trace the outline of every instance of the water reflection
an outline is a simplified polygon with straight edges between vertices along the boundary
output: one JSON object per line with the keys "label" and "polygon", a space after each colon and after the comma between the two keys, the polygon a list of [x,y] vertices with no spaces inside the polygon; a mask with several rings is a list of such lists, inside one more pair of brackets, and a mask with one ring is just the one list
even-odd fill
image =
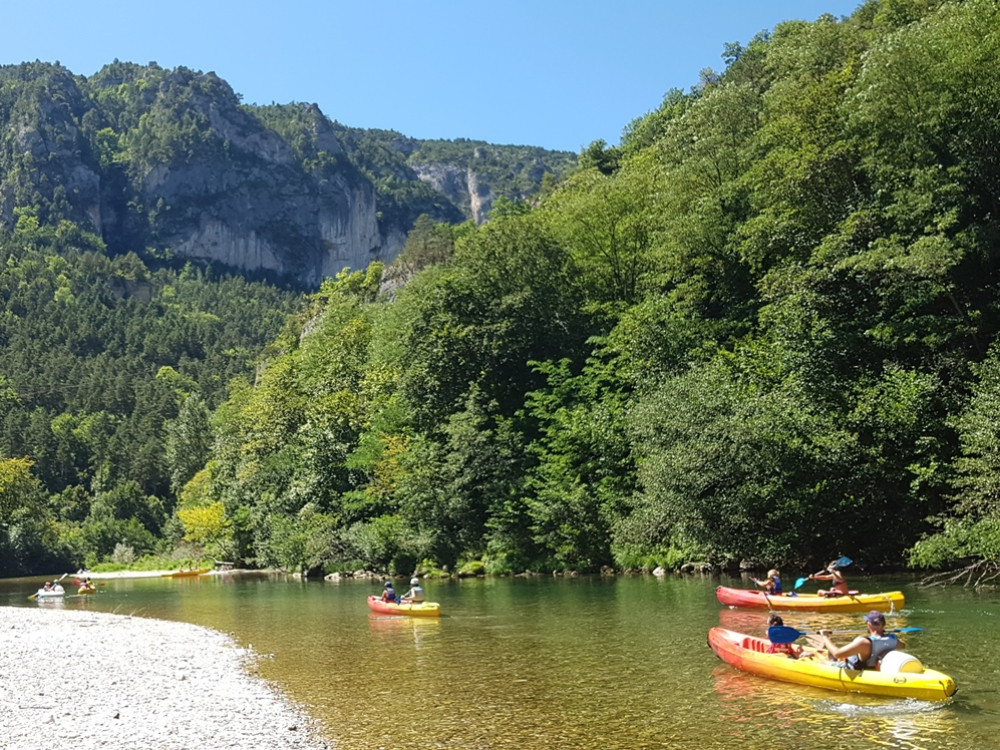
{"label": "water reflection", "polygon": [[411,645],[417,649],[423,648],[426,640],[440,634],[441,623],[439,618],[388,616],[369,615],[368,621],[374,638],[376,642],[381,641],[384,646],[388,644],[395,646],[400,644]]}
{"label": "water reflection", "polygon": [[[96,595],[65,599],[61,606],[183,620],[218,628],[265,656],[258,671],[276,681],[323,722],[341,750],[360,748],[588,748],[631,750],[638,748],[752,748],[864,750],[881,747],[923,750],[994,748],[999,732],[1000,644],[982,636],[1000,613],[998,597],[958,591],[921,591],[907,586],[907,610],[889,616],[890,627],[924,627],[909,637],[908,649],[929,665],[940,666],[959,681],[959,696],[941,705],[835,693],[744,674],[723,664],[705,644],[706,633],[714,624],[759,636],[766,632],[768,612],[721,609],[713,593],[719,578],[524,579],[428,583],[432,598],[448,608],[441,619],[373,616],[364,600],[372,586],[352,581],[330,584],[269,577],[226,576],[197,579],[141,579],[112,581]],[[863,628],[862,614],[781,613],[786,624],[801,630]],[[26,599],[40,584],[35,580],[18,583],[0,582],[0,600],[18,606],[40,606]],[[906,587],[895,581],[878,589]]]}
{"label": "water reflection", "polygon": [[[826,733],[831,735],[822,747],[859,747],[859,740],[864,740],[874,746],[907,750],[927,750],[952,746],[951,738],[958,722],[952,703],[891,699],[851,694],[838,694],[832,699],[828,691],[767,680],[720,665],[712,673],[715,689],[720,698],[720,725],[731,740],[769,741],[780,747],[816,747],[817,738]],[[795,737],[810,738],[801,744],[795,744]]]}

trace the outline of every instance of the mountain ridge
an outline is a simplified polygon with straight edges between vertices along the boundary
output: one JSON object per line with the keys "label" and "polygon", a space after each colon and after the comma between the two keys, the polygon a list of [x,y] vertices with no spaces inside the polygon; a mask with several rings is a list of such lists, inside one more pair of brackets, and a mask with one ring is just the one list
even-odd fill
{"label": "mountain ridge", "polygon": [[132,251],[170,261],[193,261],[273,276],[310,288],[346,267],[358,269],[375,260],[391,262],[403,248],[407,233],[422,213],[445,223],[484,222],[495,199],[528,200],[539,191],[545,174],[558,178],[575,167],[576,155],[531,147],[501,146],[475,141],[430,141],[409,138],[394,131],[351,129],[326,116],[316,104],[244,105],[228,83],[213,73],[115,61],[89,77],[75,75],[61,65],[39,62],[0,67],[0,228],[14,230],[21,215],[34,215],[41,223],[68,221],[101,237],[112,254]]}

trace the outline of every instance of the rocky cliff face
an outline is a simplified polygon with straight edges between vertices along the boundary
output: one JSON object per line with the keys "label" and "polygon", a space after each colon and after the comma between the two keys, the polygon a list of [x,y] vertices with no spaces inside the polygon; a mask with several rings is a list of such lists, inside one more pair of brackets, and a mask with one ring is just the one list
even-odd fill
{"label": "rocky cliff face", "polygon": [[470,168],[451,164],[420,163],[411,165],[418,178],[428,184],[435,190],[445,195],[478,224],[483,223],[487,218],[495,197],[489,185],[482,182],[476,172]]}
{"label": "rocky cliff face", "polygon": [[[18,209],[30,208],[42,223],[66,219],[101,236],[112,252],[155,250],[161,256],[219,264],[246,272],[266,272],[312,286],[347,267],[360,270],[375,260],[392,261],[400,251],[417,215],[428,212],[435,220],[454,221],[466,217],[483,223],[496,197],[497,167],[488,176],[461,156],[472,148],[461,141],[453,152],[441,151],[451,142],[435,142],[442,159],[424,158],[412,166],[405,162],[426,144],[391,132],[350,130],[331,122],[315,105],[244,107],[227,83],[211,73],[114,62],[89,79],[75,76],[57,65],[38,63],[0,67],[0,85],[6,86],[8,107],[0,101],[0,227],[14,228]],[[376,189],[372,177],[393,187]],[[391,151],[389,163],[377,161]]]}

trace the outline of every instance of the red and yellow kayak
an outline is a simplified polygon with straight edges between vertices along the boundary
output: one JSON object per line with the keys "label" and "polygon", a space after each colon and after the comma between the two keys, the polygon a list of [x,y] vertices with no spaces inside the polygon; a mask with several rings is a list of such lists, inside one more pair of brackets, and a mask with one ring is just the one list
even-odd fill
{"label": "red and yellow kayak", "polygon": [[862,593],[853,593],[829,597],[816,594],[778,595],[770,595],[758,590],[750,590],[719,586],[716,590],[717,599],[725,606],[755,609],[790,611],[839,612],[894,611],[903,607],[905,600],[903,591],[892,591],[868,594]]}
{"label": "red and yellow kayak", "polygon": [[943,700],[953,695],[957,689],[955,681],[944,673],[924,667],[919,661],[900,652],[892,652],[908,658],[895,660],[898,667],[892,671],[868,670],[857,671],[836,666],[814,649],[806,647],[799,658],[792,658],[784,654],[768,654],[769,641],[715,626],[708,631],[708,644],[720,659],[736,669],[777,680],[837,691],[924,700]]}
{"label": "red and yellow kayak", "polygon": [[382,614],[433,617],[440,616],[440,604],[436,602],[404,603],[399,604],[382,601],[378,596],[370,595],[367,600],[369,608]]}

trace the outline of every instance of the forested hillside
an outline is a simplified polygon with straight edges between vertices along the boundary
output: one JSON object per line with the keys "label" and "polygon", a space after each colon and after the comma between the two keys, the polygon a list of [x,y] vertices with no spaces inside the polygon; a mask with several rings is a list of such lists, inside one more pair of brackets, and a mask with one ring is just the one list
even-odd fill
{"label": "forested hillside", "polygon": [[[179,384],[172,393],[174,451],[191,425],[212,425],[204,462],[174,460],[169,488],[145,487],[145,501],[115,517],[140,518],[156,509],[161,540],[129,538],[136,553],[167,549],[181,541],[216,557],[310,571],[366,567],[403,572],[440,566],[493,573],[677,565],[690,560],[808,564],[847,554],[864,566],[947,565],[979,558],[996,561],[1000,549],[998,380],[1000,133],[1000,10],[991,0],[870,0],[848,18],[785,23],[745,44],[726,44],[724,72],[705,72],[696,88],[667,93],[660,108],[626,125],[620,147],[595,142],[560,184],[547,184],[537,205],[498,199],[482,226],[417,222],[398,261],[409,281],[386,295],[381,264],[329,278],[272,342],[257,371],[235,368],[223,402],[191,405]],[[51,527],[52,549],[76,536],[112,501],[70,481],[57,498],[41,457],[31,466],[15,453],[7,460],[4,507],[26,518],[29,499],[61,520]],[[64,510],[72,492],[90,512]],[[153,385],[165,388],[175,377],[168,369]],[[121,494],[118,475],[100,490]],[[51,277],[53,305],[61,294],[57,274]]]}
{"label": "forested hillside", "polygon": [[56,63],[33,62],[0,67],[0,228],[14,230],[19,214],[29,213],[51,227],[64,220],[99,236],[112,253],[132,252],[155,263],[191,261],[315,289],[323,277],[395,258],[420,214],[439,221],[483,220],[494,200],[531,200],[542,188],[543,179],[553,180],[575,166],[575,155],[541,149],[469,142],[419,141],[397,133],[347,128],[327,118],[315,104],[243,105],[238,94],[216,74],[115,61],[89,77],[78,76]]}

